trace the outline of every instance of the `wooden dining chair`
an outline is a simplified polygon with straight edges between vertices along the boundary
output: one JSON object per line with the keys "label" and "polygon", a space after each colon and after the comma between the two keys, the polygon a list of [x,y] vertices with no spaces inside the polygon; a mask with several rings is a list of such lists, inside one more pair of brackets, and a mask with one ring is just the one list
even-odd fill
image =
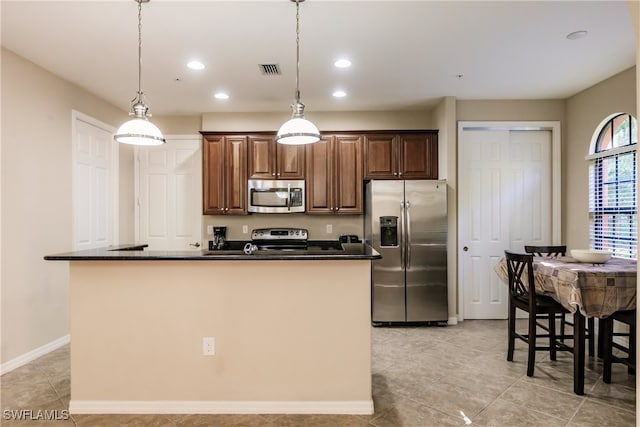
{"label": "wooden dining chair", "polygon": [[[567,251],[566,245],[525,245],[524,248],[525,252],[533,254],[534,256],[551,257],[565,256]],[[585,336],[588,342],[589,356],[594,357],[595,355],[595,322],[593,317],[587,318],[587,330]],[[565,332],[567,325],[573,328],[573,323],[571,320],[567,320],[565,314],[560,314],[560,333],[559,338],[562,342],[567,337],[573,337],[573,335],[567,336]]]}
{"label": "wooden dining chair", "polygon": [[[521,254],[505,251],[505,258],[507,265],[509,293],[508,336],[508,348],[507,361],[513,361],[515,342],[516,337],[528,344],[527,376],[533,376],[535,363],[535,351],[549,351],[551,360],[556,360],[556,351],[572,351],[572,348],[557,340],[555,325],[557,316],[568,312],[563,306],[550,297],[536,294],[534,285],[533,254]],[[528,312],[528,333],[522,334],[516,330],[516,308]],[[537,345],[537,339],[548,338],[548,346]],[[547,333],[538,334],[538,327]]]}
{"label": "wooden dining chair", "polygon": [[[600,320],[603,325],[603,331],[604,335],[603,340],[604,354],[603,358],[604,362],[603,367],[603,381],[608,384],[611,383],[612,363],[621,363],[627,365],[629,374],[635,374],[636,362],[636,310],[615,311],[611,316]],[[623,323],[629,326],[629,334],[623,334],[628,337],[628,344],[626,345],[614,341],[614,337],[620,334],[614,334],[614,320]],[[614,348],[626,353],[626,357],[613,355]]]}

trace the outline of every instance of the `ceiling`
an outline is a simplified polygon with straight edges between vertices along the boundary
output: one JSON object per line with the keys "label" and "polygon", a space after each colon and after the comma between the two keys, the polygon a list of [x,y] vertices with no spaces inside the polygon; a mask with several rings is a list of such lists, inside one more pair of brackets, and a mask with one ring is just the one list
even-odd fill
{"label": "ceiling", "polygon": [[[444,95],[461,99],[563,99],[635,65],[636,39],[626,0],[618,1],[364,1],[308,0],[300,4],[300,91],[309,119],[313,111],[367,111],[431,109]],[[295,4],[288,0],[183,1],[155,0],[142,5],[142,87],[153,115],[188,115],[209,112],[287,112],[295,93]],[[131,0],[95,1],[1,1],[1,45],[127,111],[137,91],[137,3]],[[281,75],[263,75],[258,64],[279,64]],[[335,69],[333,61],[347,56],[354,64],[348,69]],[[196,72],[184,66],[190,59],[200,59],[207,67]],[[588,37],[569,41],[566,34],[580,30],[588,31]],[[213,99],[212,94],[223,90],[231,96],[226,100]],[[345,98],[334,98],[331,93],[338,88],[348,93]]]}

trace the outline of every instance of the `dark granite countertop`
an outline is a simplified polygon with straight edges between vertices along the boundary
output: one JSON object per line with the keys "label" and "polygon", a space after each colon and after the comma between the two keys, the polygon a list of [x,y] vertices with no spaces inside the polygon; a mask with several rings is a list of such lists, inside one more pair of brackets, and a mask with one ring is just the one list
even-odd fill
{"label": "dark granite countertop", "polygon": [[93,261],[97,260],[110,261],[124,261],[128,260],[147,261],[185,260],[194,261],[223,260],[356,260],[369,260],[381,258],[381,255],[370,246],[365,243],[345,243],[341,245],[342,249],[335,248],[335,241],[328,245],[326,241],[310,241],[308,250],[259,250],[251,254],[245,254],[241,248],[245,242],[231,242],[230,249],[218,250],[186,251],[148,251],[143,249],[149,245],[122,245],[49,255],[45,256],[44,260],[61,261]]}

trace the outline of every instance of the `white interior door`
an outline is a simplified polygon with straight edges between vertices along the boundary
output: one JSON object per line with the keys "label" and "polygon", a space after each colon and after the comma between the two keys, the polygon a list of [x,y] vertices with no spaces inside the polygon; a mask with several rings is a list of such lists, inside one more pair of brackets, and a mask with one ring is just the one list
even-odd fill
{"label": "white interior door", "polygon": [[508,301],[507,287],[498,278],[492,269],[503,255],[505,249],[522,252],[524,244],[556,244],[559,236],[554,222],[558,217],[553,214],[558,186],[554,185],[553,135],[551,130],[467,128],[460,131],[459,172],[460,176],[459,199],[460,247],[459,258],[463,317],[469,319],[503,319],[507,317]]}
{"label": "white interior door", "polygon": [[149,244],[149,250],[201,250],[201,200],[202,194],[201,185],[202,181],[201,168],[201,138],[197,136],[168,138],[166,144],[159,146],[138,148],[138,189],[138,242]]}
{"label": "white interior door", "polygon": [[74,215],[73,226],[73,234],[74,250],[81,250],[107,246],[116,242],[114,236],[115,227],[113,222],[114,214],[117,205],[114,190],[114,183],[117,167],[114,163],[114,152],[118,152],[112,137],[113,130],[107,129],[107,126],[79,113],[73,112],[73,211]]}

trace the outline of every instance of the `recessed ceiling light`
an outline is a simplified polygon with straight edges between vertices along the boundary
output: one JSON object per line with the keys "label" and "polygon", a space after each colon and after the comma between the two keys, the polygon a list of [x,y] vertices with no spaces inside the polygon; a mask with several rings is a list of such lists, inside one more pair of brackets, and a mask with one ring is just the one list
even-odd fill
{"label": "recessed ceiling light", "polygon": [[338,68],[347,68],[351,66],[351,61],[347,59],[339,59],[334,62],[334,66]]}
{"label": "recessed ceiling light", "polygon": [[193,70],[201,70],[205,68],[205,66],[202,62],[195,60],[194,60],[187,63],[187,67]]}
{"label": "recessed ceiling light", "polygon": [[580,31],[575,31],[570,33],[565,37],[570,40],[574,40],[584,38],[588,35],[588,32],[585,30],[578,30]]}
{"label": "recessed ceiling light", "polygon": [[347,95],[346,92],[345,92],[341,90],[338,90],[333,92],[333,96],[338,98],[345,97]]}
{"label": "recessed ceiling light", "polygon": [[225,100],[229,98],[229,95],[225,93],[221,92],[217,92],[219,93],[215,93],[214,96],[216,99]]}

